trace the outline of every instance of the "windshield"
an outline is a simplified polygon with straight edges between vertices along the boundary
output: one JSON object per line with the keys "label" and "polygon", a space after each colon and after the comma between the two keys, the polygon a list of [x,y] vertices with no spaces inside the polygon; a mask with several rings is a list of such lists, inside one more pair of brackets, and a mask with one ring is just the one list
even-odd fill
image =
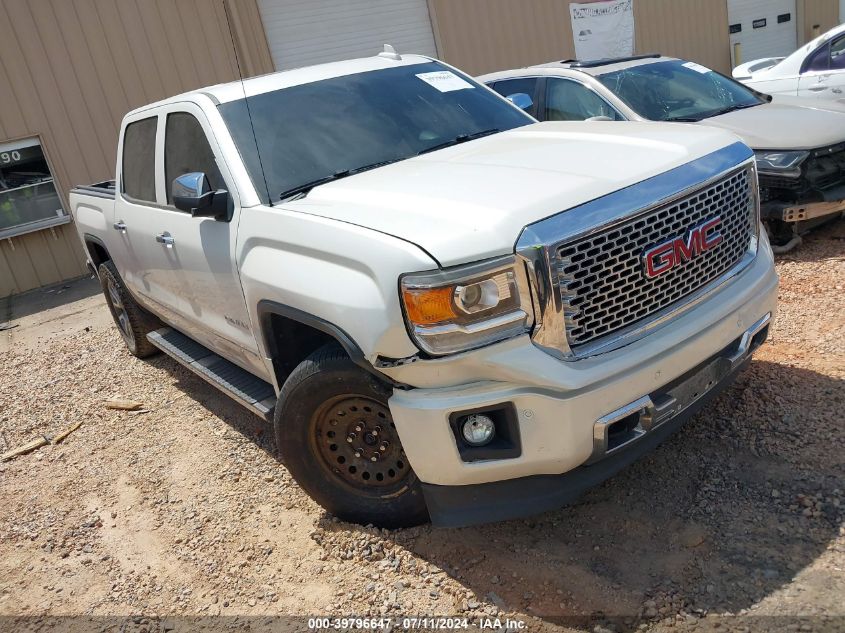
{"label": "windshield", "polygon": [[435,61],[353,74],[286,88],[250,97],[247,105],[243,99],[220,105],[219,109],[240,151],[257,191],[271,204],[299,192],[307,192],[311,185],[350,175],[367,168],[401,160],[485,135],[533,123],[533,119],[470,79]]}
{"label": "windshield", "polygon": [[759,105],[765,102],[753,92],[741,84],[695,63],[672,60],[642,65],[601,75],[596,78],[637,113],[646,119],[664,121],[697,121],[735,110]]}

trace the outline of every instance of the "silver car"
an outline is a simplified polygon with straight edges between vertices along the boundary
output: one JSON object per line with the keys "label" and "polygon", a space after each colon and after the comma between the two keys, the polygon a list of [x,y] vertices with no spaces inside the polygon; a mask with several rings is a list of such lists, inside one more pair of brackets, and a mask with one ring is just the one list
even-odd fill
{"label": "silver car", "polygon": [[757,92],[728,77],[694,62],[657,55],[644,55],[630,58],[584,62],[570,60],[488,74],[478,78],[540,120],[666,121],[684,123],[699,123],[731,130],[755,151],[760,177],[762,213],[774,243],[783,252],[800,243],[800,233],[845,211],[845,108],[791,97],[774,97]]}

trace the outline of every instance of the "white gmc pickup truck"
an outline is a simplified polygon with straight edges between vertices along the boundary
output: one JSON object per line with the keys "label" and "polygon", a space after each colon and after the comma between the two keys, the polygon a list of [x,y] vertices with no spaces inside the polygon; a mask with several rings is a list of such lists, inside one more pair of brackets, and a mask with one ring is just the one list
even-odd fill
{"label": "white gmc pickup truck", "polygon": [[76,225],[125,343],[140,358],[160,349],[274,424],[277,448],[291,474],[316,501],[342,519],[385,526],[413,525],[427,520],[448,527],[516,517],[560,507],[655,446],[728,384],[767,336],[776,306],[777,281],[771,250],[761,226],[753,152],[727,132],[675,123],[540,123],[460,71],[430,58],[386,52],[379,56],[278,73],[187,93],[134,110],[122,121],[115,181],[76,189],[70,194]]}

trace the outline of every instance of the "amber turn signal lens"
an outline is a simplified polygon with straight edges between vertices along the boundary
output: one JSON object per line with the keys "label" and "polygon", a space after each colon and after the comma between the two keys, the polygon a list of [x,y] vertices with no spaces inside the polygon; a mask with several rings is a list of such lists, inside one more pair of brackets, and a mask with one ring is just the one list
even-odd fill
{"label": "amber turn signal lens", "polygon": [[444,288],[426,289],[411,289],[405,288],[402,292],[408,318],[413,323],[419,325],[430,325],[453,319],[457,316],[452,305],[453,286]]}

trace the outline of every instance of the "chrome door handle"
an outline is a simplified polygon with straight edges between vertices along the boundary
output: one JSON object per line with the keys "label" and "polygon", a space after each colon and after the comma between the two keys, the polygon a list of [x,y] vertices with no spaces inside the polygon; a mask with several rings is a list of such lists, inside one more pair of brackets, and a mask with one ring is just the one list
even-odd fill
{"label": "chrome door handle", "polygon": [[809,87],[809,90],[813,92],[818,92],[822,91],[827,90],[827,86],[823,86],[815,85],[817,86],[813,86]]}
{"label": "chrome door handle", "polygon": [[167,233],[163,233],[155,236],[156,242],[163,244],[168,247],[172,247],[174,245],[175,241],[173,237]]}
{"label": "chrome door handle", "polygon": [[113,228],[121,232],[126,232],[126,228],[127,228],[126,224],[121,220],[119,221],[118,221],[113,224]]}

